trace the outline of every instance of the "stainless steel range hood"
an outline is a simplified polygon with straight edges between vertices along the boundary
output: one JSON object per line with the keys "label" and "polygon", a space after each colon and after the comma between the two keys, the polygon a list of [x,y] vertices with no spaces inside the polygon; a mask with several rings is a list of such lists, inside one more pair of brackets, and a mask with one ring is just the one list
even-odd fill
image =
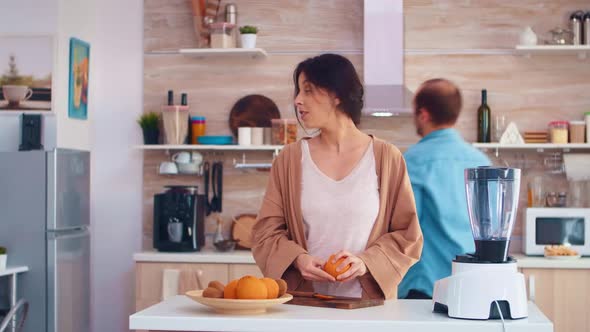
{"label": "stainless steel range hood", "polygon": [[413,111],[412,106],[413,94],[404,85],[403,0],[364,0],[364,74],[365,104],[362,115],[379,116],[411,115]]}

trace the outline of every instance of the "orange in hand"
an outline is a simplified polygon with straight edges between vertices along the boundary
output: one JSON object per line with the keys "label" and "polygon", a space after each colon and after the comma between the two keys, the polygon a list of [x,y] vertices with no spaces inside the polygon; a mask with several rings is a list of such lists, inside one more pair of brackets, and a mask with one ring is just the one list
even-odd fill
{"label": "orange in hand", "polygon": [[331,255],[329,259],[326,262],[323,268],[327,273],[331,275],[335,278],[339,275],[345,272],[351,268],[351,264],[349,264],[341,270],[340,271],[336,271],[337,267],[347,258],[343,257],[339,259],[339,260],[334,263],[332,263],[333,260],[335,256]]}

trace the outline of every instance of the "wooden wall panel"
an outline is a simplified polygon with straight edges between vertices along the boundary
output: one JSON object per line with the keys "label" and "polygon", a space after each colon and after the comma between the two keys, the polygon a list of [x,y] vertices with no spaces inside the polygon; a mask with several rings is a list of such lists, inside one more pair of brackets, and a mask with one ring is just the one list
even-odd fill
{"label": "wooden wall panel", "polygon": [[[441,77],[451,79],[462,88],[464,106],[457,128],[468,141],[474,141],[476,134],[476,109],[480,102],[480,89],[487,88],[492,114],[505,114],[509,121],[515,121],[520,130],[544,130],[548,122],[555,119],[580,120],[583,112],[590,111],[590,61],[577,59],[575,55],[525,57],[517,55],[438,55],[435,50],[472,49],[512,49],[517,42],[519,32],[526,25],[531,25],[540,35],[555,25],[565,25],[567,13],[579,8],[588,9],[587,1],[575,0],[511,1],[405,0],[404,4],[405,18],[405,47],[411,49],[431,49],[431,54],[408,53],[405,57],[405,82],[412,92],[426,79]],[[283,117],[292,117],[292,72],[298,61],[326,50],[362,50],[362,0],[321,1],[317,0],[282,1],[260,0],[238,0],[239,24],[255,24],[261,27],[258,45],[274,52],[265,60],[233,58],[198,59],[174,55],[155,55],[146,53],[144,57],[144,111],[158,111],[165,101],[167,89],[188,93],[192,113],[207,116],[207,134],[218,135],[230,134],[227,122],[230,108],[237,99],[248,94],[257,93],[264,94],[276,102]],[[145,0],[144,43],[147,51],[195,46],[191,15],[188,0]],[[224,156],[226,173],[223,219],[230,220],[233,214],[256,211],[261,201],[268,174],[252,172],[246,174],[231,168],[233,158],[241,158],[241,153],[225,152]],[[196,178],[160,176],[156,174],[157,164],[169,157],[161,152],[146,152],[144,174],[144,248],[151,248],[152,196],[167,184],[195,183]],[[418,141],[412,117],[397,117],[388,119],[363,118],[361,129],[394,143],[403,148]],[[522,217],[526,203],[526,184],[530,175],[543,173],[543,155],[506,152],[498,158],[491,154],[493,162],[517,167],[526,164],[534,169],[526,173],[521,186],[521,207],[514,233],[517,240],[521,233]],[[563,174],[549,176],[554,188],[567,188]],[[249,160],[270,161],[271,152],[248,154]],[[362,55],[348,55],[362,76]],[[211,217],[207,222],[209,231],[213,233],[215,222]],[[224,229],[229,233],[229,221]]]}

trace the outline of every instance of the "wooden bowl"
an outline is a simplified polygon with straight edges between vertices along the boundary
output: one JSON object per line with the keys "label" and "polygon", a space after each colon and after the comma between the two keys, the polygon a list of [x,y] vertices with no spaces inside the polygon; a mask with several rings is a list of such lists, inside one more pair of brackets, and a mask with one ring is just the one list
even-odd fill
{"label": "wooden bowl", "polygon": [[226,314],[240,314],[244,315],[253,314],[261,314],[266,312],[267,308],[290,301],[293,297],[292,295],[287,293],[277,299],[255,300],[233,299],[207,298],[202,296],[203,290],[195,290],[193,291],[189,291],[185,293],[186,296],[199,303],[210,307],[219,313]]}

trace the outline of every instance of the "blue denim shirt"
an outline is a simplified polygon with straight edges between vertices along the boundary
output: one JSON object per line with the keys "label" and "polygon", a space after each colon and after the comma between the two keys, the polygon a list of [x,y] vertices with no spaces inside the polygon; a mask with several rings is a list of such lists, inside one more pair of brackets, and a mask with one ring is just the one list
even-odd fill
{"label": "blue denim shirt", "polygon": [[404,155],[415,197],[418,216],[424,238],[424,244],[421,258],[419,262],[412,266],[398,287],[398,298],[405,298],[411,288],[432,296],[434,282],[451,274],[451,263],[456,255],[475,251],[468,215],[464,181],[464,169],[480,166],[489,166],[491,162],[487,156],[464,141],[458,132],[453,129],[442,129],[430,133],[416,144],[408,149]]}

